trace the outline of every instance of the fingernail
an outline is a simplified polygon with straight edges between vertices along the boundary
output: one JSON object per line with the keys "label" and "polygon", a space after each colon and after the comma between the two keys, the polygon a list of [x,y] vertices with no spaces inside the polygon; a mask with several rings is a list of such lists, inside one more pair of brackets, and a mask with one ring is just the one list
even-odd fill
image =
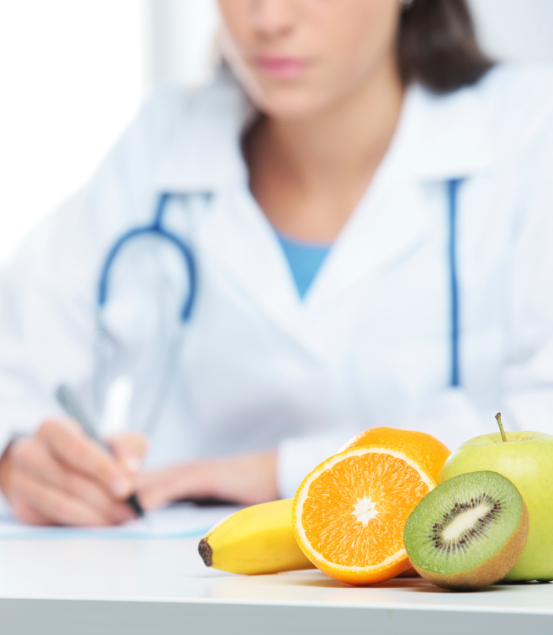
{"label": "fingernail", "polygon": [[139,471],[141,465],[141,461],[138,458],[134,457],[126,457],[124,460],[125,464],[127,468],[130,472],[135,473]]}
{"label": "fingernail", "polygon": [[131,484],[125,477],[117,476],[112,479],[111,484],[111,489],[113,493],[117,496],[123,496],[129,493],[131,488]]}

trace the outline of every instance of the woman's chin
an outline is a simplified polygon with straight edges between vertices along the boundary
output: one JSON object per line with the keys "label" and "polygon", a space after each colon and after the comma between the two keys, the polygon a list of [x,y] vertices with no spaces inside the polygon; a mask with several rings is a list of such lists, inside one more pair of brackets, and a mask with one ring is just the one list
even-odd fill
{"label": "woman's chin", "polygon": [[289,121],[307,119],[321,113],[330,106],[331,100],[325,98],[319,94],[315,94],[311,91],[296,89],[283,89],[268,91],[264,91],[261,97],[254,100],[256,107],[266,115],[276,120],[285,120]]}

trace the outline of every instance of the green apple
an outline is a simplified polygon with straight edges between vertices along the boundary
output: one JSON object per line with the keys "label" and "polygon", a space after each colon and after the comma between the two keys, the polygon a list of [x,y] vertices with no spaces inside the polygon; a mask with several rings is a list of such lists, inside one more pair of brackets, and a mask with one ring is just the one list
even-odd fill
{"label": "green apple", "polygon": [[509,479],[518,489],[528,507],[530,524],[528,538],[525,548],[516,565],[504,579],[511,581],[538,580],[545,581],[553,580],[553,435],[536,432],[508,432],[504,434],[501,426],[501,433],[490,434],[477,437],[463,444],[446,460],[438,479],[439,484],[458,474],[483,470],[496,471]]}

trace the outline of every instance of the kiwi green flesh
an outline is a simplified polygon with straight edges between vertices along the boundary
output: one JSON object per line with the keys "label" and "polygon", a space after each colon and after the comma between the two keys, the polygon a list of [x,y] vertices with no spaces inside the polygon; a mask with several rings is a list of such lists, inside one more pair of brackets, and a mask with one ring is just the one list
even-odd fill
{"label": "kiwi green flesh", "polygon": [[[495,575],[499,575],[496,580],[504,576],[514,565],[526,541],[527,529],[527,514],[523,500],[515,486],[505,477],[495,472],[485,471],[462,474],[444,482],[422,499],[410,515],[405,526],[404,541],[408,555],[416,569],[422,576],[425,572],[441,576],[458,576],[479,569],[493,558]],[[522,541],[522,545],[513,563],[504,572],[496,571],[498,562],[503,556],[495,557],[504,549],[518,549]]]}
{"label": "kiwi green flesh", "polygon": [[527,539],[529,527],[529,516],[525,503],[522,517],[519,526],[507,544],[491,558],[474,569],[456,574],[439,574],[415,568],[422,577],[440,587],[456,591],[473,591],[496,583],[502,580],[509,571],[514,567],[524,548]]}

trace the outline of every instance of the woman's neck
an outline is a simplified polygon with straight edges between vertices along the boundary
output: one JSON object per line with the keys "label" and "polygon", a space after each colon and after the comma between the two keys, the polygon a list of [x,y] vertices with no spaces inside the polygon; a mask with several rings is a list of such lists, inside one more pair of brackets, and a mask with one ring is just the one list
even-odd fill
{"label": "woman's neck", "polygon": [[385,68],[357,91],[333,106],[305,119],[291,120],[263,118],[247,140],[247,150],[250,167],[252,192],[271,222],[280,229],[298,237],[320,240],[331,240],[335,238],[370,183],[392,140],[401,111],[404,89],[395,70]]}

